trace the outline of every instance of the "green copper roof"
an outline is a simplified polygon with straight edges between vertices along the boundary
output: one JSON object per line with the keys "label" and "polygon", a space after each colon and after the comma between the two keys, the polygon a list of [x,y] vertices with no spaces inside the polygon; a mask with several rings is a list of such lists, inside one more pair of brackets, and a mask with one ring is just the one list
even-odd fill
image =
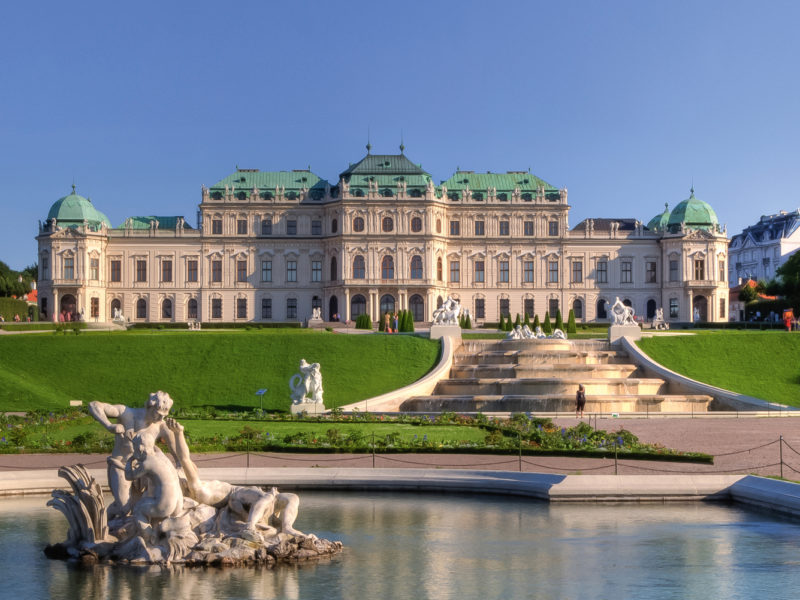
{"label": "green copper roof", "polygon": [[235,189],[235,193],[243,199],[250,198],[251,193],[254,188],[258,189],[262,198],[267,198],[274,195],[276,188],[285,188],[286,195],[291,198],[293,194],[297,194],[304,189],[308,189],[312,197],[319,199],[323,196],[328,182],[320,178],[309,170],[279,171],[262,171],[247,169],[239,169],[234,173],[219,181],[209,188],[210,195],[214,198],[221,198],[226,186]]}
{"label": "green copper roof", "polygon": [[447,187],[448,195],[462,192],[468,188],[473,192],[486,193],[489,188],[495,188],[498,195],[504,194],[509,195],[518,188],[523,195],[528,194],[533,196],[542,186],[548,199],[557,199],[559,195],[558,189],[541,179],[527,172],[488,173],[477,173],[470,171],[459,171],[440,184]]}
{"label": "green copper roof", "polygon": [[422,197],[426,188],[432,180],[431,176],[420,167],[412,162],[404,155],[368,155],[344,171],[339,175],[350,185],[350,193],[354,195],[366,195],[371,182],[377,184],[379,196],[392,197],[397,194],[397,187],[401,182],[405,184],[407,193],[413,196]]}
{"label": "green copper roof", "polygon": [[652,218],[647,224],[647,228],[652,231],[661,232],[665,231],[668,225],[669,219],[671,214],[667,203],[665,203],[665,211],[662,213]]}
{"label": "green copper roof", "polygon": [[77,226],[82,225],[86,220],[91,228],[96,228],[103,222],[107,227],[111,227],[110,222],[106,216],[95,208],[90,200],[77,194],[74,185],[72,187],[72,193],[57,200],[50,208],[47,219],[56,219],[58,225],[64,227]]}
{"label": "green copper roof", "polygon": [[672,211],[668,221],[668,227],[671,232],[677,232],[682,222],[689,228],[709,230],[715,228],[718,224],[718,219],[715,212],[711,206],[705,202],[695,198],[693,188],[689,198],[679,203]]}
{"label": "green copper roof", "polygon": [[[150,221],[157,221],[159,229],[175,230],[181,216],[134,216],[128,218],[119,226],[115,229],[126,229],[130,223],[130,229],[150,229]],[[184,218],[184,229],[192,229],[192,227],[186,223]]]}
{"label": "green copper roof", "polygon": [[381,175],[385,174],[400,175],[421,175],[430,177],[430,175],[419,166],[410,161],[404,154],[396,155],[378,155],[368,154],[357,163],[351,164],[349,168],[340,174],[340,177],[351,175]]}

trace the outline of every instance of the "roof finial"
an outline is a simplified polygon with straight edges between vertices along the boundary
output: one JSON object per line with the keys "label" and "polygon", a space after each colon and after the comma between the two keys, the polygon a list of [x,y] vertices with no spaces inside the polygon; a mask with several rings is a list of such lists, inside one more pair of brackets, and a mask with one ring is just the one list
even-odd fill
{"label": "roof finial", "polygon": [[401,128],[401,142],[399,147],[401,152],[401,156],[404,152],[404,148],[405,150],[403,135],[403,131]]}
{"label": "roof finial", "polygon": [[368,140],[366,146],[368,156],[369,155],[371,150],[370,135],[370,128],[368,125]]}
{"label": "roof finial", "polygon": [[76,186],[74,182],[73,183],[71,187],[72,187],[72,194],[74,195],[76,192]]}
{"label": "roof finial", "polygon": [[693,180],[693,176],[692,178],[692,182],[691,186],[690,191],[691,196],[694,196],[694,191]]}
{"label": "roof finial", "polygon": [[665,211],[669,211],[668,204],[668,202],[665,202]]}

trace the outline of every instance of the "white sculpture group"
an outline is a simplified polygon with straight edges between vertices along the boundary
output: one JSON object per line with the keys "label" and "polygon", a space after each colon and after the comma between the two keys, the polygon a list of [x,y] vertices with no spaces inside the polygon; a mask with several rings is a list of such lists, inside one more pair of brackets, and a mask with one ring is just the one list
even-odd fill
{"label": "white sculpture group", "polygon": [[567,339],[567,335],[563,330],[556,328],[551,336],[545,334],[540,326],[536,326],[535,331],[532,331],[527,324],[522,325],[517,325],[507,334],[505,339],[510,340],[535,339]]}
{"label": "white sculpture group", "polygon": [[[144,408],[133,408],[118,404],[91,402],[88,408],[93,417],[115,436],[114,448],[108,459],[108,481],[114,500],[106,509],[100,487],[82,465],[61,468],[58,473],[70,483],[72,494],[57,489],[48,504],[61,511],[69,520],[70,530],[67,542],[48,546],[45,551],[49,557],[122,561],[155,564],[177,563],[194,565],[215,564],[251,564],[310,558],[337,553],[342,543],[321,540],[312,534],[305,535],[293,527],[298,512],[299,498],[294,494],[236,485],[216,480],[202,480],[188,448],[182,424],[167,416],[173,403],[168,394],[160,391],[151,394]],[[175,463],[155,444],[160,441],[166,445]]]}
{"label": "white sculpture group", "polygon": [[635,312],[633,308],[624,304],[617,296],[615,302],[610,309],[610,313],[614,325],[635,325],[636,323],[634,318]]}
{"label": "white sculpture group", "polygon": [[448,296],[441,306],[433,311],[433,325],[459,325],[459,318],[462,312],[462,308],[459,301],[449,296]]}
{"label": "white sculpture group", "polygon": [[301,404],[310,402],[324,406],[323,397],[322,377],[319,363],[315,363],[309,364],[305,359],[301,359],[299,365],[299,373],[294,374],[290,379],[289,384],[293,404]]}

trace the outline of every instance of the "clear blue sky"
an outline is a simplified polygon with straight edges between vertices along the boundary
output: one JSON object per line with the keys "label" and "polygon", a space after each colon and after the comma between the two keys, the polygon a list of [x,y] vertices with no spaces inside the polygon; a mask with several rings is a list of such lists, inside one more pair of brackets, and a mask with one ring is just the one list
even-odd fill
{"label": "clear blue sky", "polygon": [[0,40],[0,175],[3,181],[0,258],[17,270],[36,261],[37,222],[72,183],[118,226],[128,215],[184,215],[194,224],[201,184],[211,185],[239,167],[279,170],[308,167],[330,181],[364,154],[368,128],[374,153],[397,153],[402,130],[408,155],[440,182],[458,168],[484,171],[530,170],[551,184],[569,189],[572,227],[585,217],[635,217],[644,221],[687,197],[693,181],[697,196],[713,205],[731,236],[763,214],[799,207],[800,3],[791,1],[749,2],[597,2],[588,0],[564,2],[177,2],[17,2],[4,6]]}

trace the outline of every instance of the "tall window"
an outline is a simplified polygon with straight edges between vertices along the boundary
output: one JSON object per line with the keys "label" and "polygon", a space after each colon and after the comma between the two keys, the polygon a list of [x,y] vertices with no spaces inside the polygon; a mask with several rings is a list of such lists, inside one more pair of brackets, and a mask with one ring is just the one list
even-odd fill
{"label": "tall window", "polygon": [[387,255],[383,257],[381,264],[381,279],[394,279],[394,262],[392,256]]}
{"label": "tall window", "polygon": [[246,235],[247,233],[247,220],[245,219],[241,219],[241,218],[237,220],[237,234],[240,235]]}
{"label": "tall window", "polygon": [[412,257],[410,267],[410,273],[411,279],[422,279],[423,275],[422,258],[417,255]]}
{"label": "tall window", "polygon": [[424,318],[424,301],[420,295],[415,294],[410,297],[409,302],[409,307],[411,311],[412,315],[412,319],[415,321],[422,321]]}
{"label": "tall window", "polygon": [[261,260],[261,282],[272,282],[272,260]]}
{"label": "tall window", "polygon": [[382,231],[387,233],[393,231],[393,219],[390,217],[384,217],[382,220]]}
{"label": "tall window", "polygon": [[671,298],[669,301],[669,310],[670,318],[675,319],[679,317],[679,307],[677,298]]}
{"label": "tall window", "polygon": [[501,316],[508,317],[510,314],[510,303],[509,299],[505,298],[501,298],[499,301],[499,308]]}
{"label": "tall window", "polygon": [[330,264],[330,281],[334,281],[338,280],[338,274],[337,261],[336,256],[332,256]]}
{"label": "tall window", "polygon": [[632,261],[623,261],[621,264],[621,283],[633,283],[633,276]]}
{"label": "tall window", "polygon": [[297,298],[288,298],[286,306],[286,315],[287,319],[297,319]]}
{"label": "tall window", "polygon": [[705,259],[696,259],[694,262],[694,280],[705,280]]}
{"label": "tall window", "polygon": [[575,299],[573,302],[573,311],[575,319],[583,319],[583,302],[579,299]]}
{"label": "tall window", "polygon": [[237,282],[247,282],[247,260],[238,260],[237,263]]}
{"label": "tall window", "polygon": [[[42,279],[47,279],[47,271],[49,267],[49,260],[47,255],[43,255],[41,259],[41,273]],[[47,313],[43,308],[43,312]]]}
{"label": "tall window", "polygon": [[484,261],[475,261],[474,267],[474,281],[477,283],[483,283],[485,280],[485,265]]}
{"label": "tall window", "polygon": [[222,260],[212,260],[212,277],[211,281],[218,283],[222,281]]}
{"label": "tall window", "polygon": [[460,261],[450,261],[449,265],[450,275],[450,282],[456,283],[460,281]]}
{"label": "tall window", "polygon": [[351,300],[351,319],[354,319],[360,315],[366,312],[366,298],[362,295],[358,294],[353,296]]}
{"label": "tall window", "polygon": [[533,221],[525,221],[523,224],[523,232],[525,236],[533,236],[534,234],[534,225]]}
{"label": "tall window", "polygon": [[137,300],[136,307],[136,319],[147,319],[147,304],[145,299],[141,298]]}
{"label": "tall window", "polygon": [[386,313],[393,313],[395,310],[395,300],[393,296],[389,294],[384,294],[380,299],[380,314],[382,315]]}
{"label": "tall window", "polygon": [[559,308],[559,303],[558,299],[550,299],[549,302],[549,312],[551,317],[553,317],[558,312]]}
{"label": "tall window", "polygon": [[510,235],[510,225],[509,221],[500,221],[499,224],[499,235],[503,236],[507,236]]}
{"label": "tall window", "polygon": [[222,233],[222,220],[220,219],[213,219],[212,222],[212,234],[215,235],[221,235]]}
{"label": "tall window", "polygon": [[411,220],[411,231],[415,233],[421,232],[422,228],[422,221],[420,217],[413,217]]}
{"label": "tall window", "polygon": [[211,318],[216,319],[222,319],[222,298],[211,298]]}
{"label": "tall window", "polygon": [[91,298],[90,306],[91,314],[90,312],[92,318],[99,318],[99,298],[95,297]]}
{"label": "tall window", "polygon": [[558,283],[559,279],[558,266],[558,261],[548,261],[548,283]]}
{"label": "tall window", "polygon": [[597,313],[596,317],[599,319],[604,319],[608,318],[606,300],[600,299],[597,303]]}
{"label": "tall window", "polygon": [[331,222],[331,233],[335,233],[334,234],[338,232],[338,220],[334,218]]}
{"label": "tall window", "polygon": [[197,300],[193,298],[188,300],[187,309],[187,319],[198,319],[198,307]]}
{"label": "tall window", "polygon": [[524,312],[531,320],[534,316],[534,299],[530,298],[525,298],[523,304],[524,308]]}
{"label": "tall window", "polygon": [[187,282],[198,282],[198,261],[194,259],[187,260]]}
{"label": "tall window", "polygon": [[173,273],[172,272],[172,260],[163,260],[161,264],[162,269],[161,278],[161,282],[172,282]]}
{"label": "tall window", "polygon": [[453,236],[459,236],[460,234],[460,221],[458,221],[452,220],[454,221],[450,221],[450,235]]}
{"label": "tall window", "polygon": [[485,222],[483,221],[475,221],[474,226],[474,231],[476,236],[481,236],[485,235]]}
{"label": "tall window", "polygon": [[272,319],[272,298],[262,298],[261,309],[261,319]]}
{"label": "tall window", "polygon": [[724,258],[719,261],[719,280],[723,283],[726,279],[726,275],[725,271],[726,271]]}
{"label": "tall window", "polygon": [[364,219],[361,217],[355,217],[353,220],[353,230],[356,232],[362,232],[364,229]]}
{"label": "tall window", "polygon": [[297,282],[297,261],[287,261],[286,266],[286,282]]}
{"label": "tall window", "polygon": [[549,221],[548,224],[548,235],[554,237],[559,235],[559,231],[558,222],[556,221]]}
{"label": "tall window", "polygon": [[364,256],[358,255],[354,257],[353,264],[353,279],[365,279],[365,261]]}
{"label": "tall window", "polygon": [[317,236],[322,234],[322,224],[321,220],[312,220],[311,229],[312,227],[312,235],[316,235]]}
{"label": "tall window", "polygon": [[534,265],[533,261],[524,261],[523,266],[523,278],[524,282],[528,283],[532,283],[534,280]]}
{"label": "tall window", "polygon": [[292,220],[287,220],[287,229],[286,231],[287,235],[296,235],[297,233],[297,221],[294,219],[290,219]]}
{"label": "tall window", "polygon": [[647,261],[646,264],[646,283],[657,283],[656,261]]}
{"label": "tall window", "polygon": [[75,278],[74,267],[74,257],[65,257],[63,260],[63,277],[70,280]]}
{"label": "tall window", "polygon": [[136,260],[136,282],[147,282],[147,264],[145,260]]}
{"label": "tall window", "polygon": [[[90,258],[90,280],[99,280],[99,258]],[[99,307],[98,309],[98,316],[99,314]]]}
{"label": "tall window", "polygon": [[678,260],[669,260],[669,278],[670,282],[676,282],[679,280],[678,275]]}
{"label": "tall window", "polygon": [[572,283],[582,283],[583,276],[582,269],[582,261],[577,260],[573,260],[572,263],[572,280],[571,278]]}
{"label": "tall window", "polygon": [[111,282],[121,282],[121,260],[111,260]]}
{"label": "tall window", "polygon": [[724,319],[726,316],[726,302],[725,298],[720,298],[719,303],[719,316]]}
{"label": "tall window", "polygon": [[499,282],[509,282],[509,261],[499,261]]}
{"label": "tall window", "polygon": [[162,316],[161,314],[162,319],[172,319],[172,302],[169,298],[162,301]]}
{"label": "tall window", "polygon": [[475,299],[475,317],[481,319],[485,319],[485,300],[481,298]]}
{"label": "tall window", "polygon": [[312,267],[312,279],[311,277],[312,282],[322,282],[322,261],[312,261],[311,265]]}
{"label": "tall window", "polygon": [[236,307],[236,318],[241,319],[247,319],[247,298],[237,298]]}
{"label": "tall window", "polygon": [[272,235],[273,229],[273,222],[271,217],[263,218],[261,224],[261,231],[262,235]]}
{"label": "tall window", "polygon": [[443,262],[441,257],[437,258],[437,280],[442,282],[443,278]]}
{"label": "tall window", "polygon": [[598,261],[597,265],[596,274],[596,283],[608,283],[608,265],[607,261]]}

